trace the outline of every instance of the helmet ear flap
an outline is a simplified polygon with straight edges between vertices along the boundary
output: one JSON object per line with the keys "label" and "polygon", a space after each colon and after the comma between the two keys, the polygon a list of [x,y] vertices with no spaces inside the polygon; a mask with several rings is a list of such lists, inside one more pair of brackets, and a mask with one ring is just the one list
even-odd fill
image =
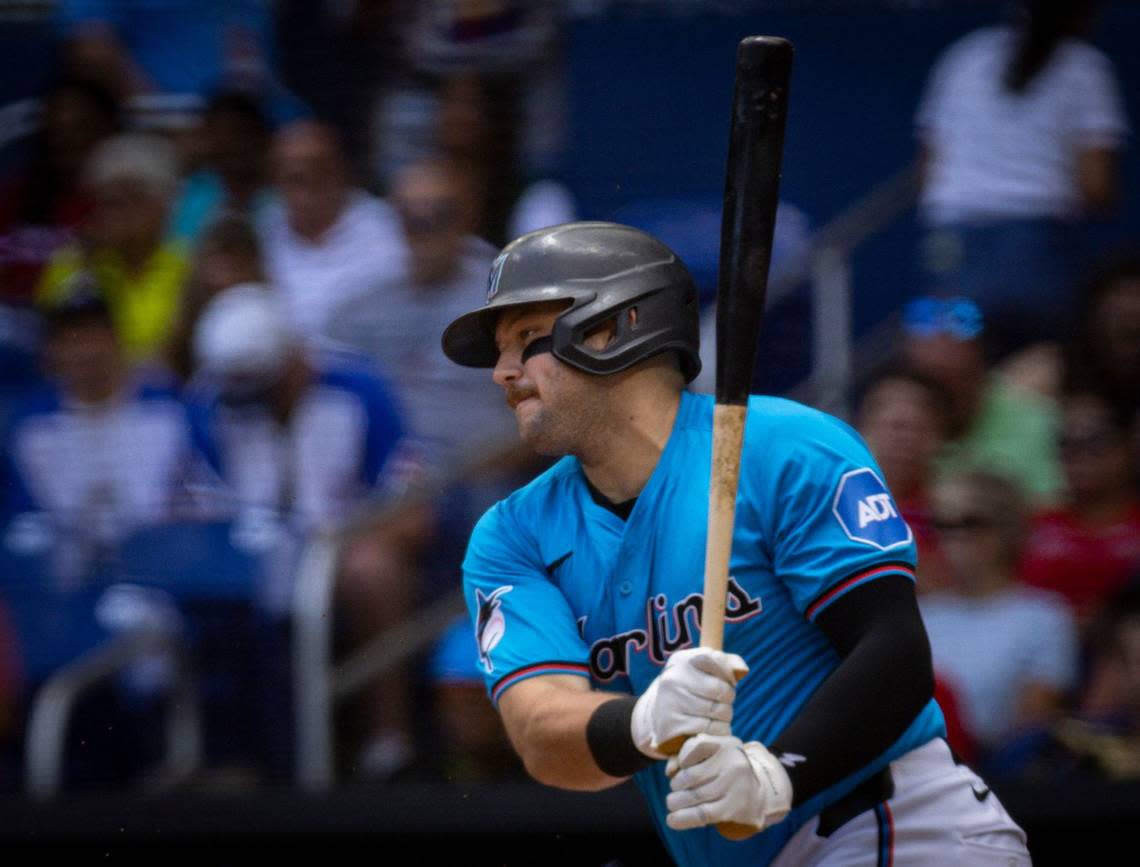
{"label": "helmet ear flap", "polygon": [[[563,362],[586,372],[603,375],[623,370],[641,361],[668,350],[678,351],[686,381],[691,381],[699,371],[699,319],[695,306],[695,293],[688,281],[647,288],[635,296],[614,303],[615,299],[604,294],[591,302],[569,310],[555,321],[553,332],[553,353]],[[604,348],[595,348],[588,343],[588,337],[606,324],[613,322],[613,337]]]}

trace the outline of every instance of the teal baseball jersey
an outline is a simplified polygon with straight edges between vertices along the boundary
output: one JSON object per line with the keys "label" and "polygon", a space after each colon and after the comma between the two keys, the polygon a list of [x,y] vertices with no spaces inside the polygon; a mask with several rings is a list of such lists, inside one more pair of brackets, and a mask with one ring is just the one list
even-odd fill
{"label": "teal baseball jersey", "polygon": [[[626,521],[594,500],[578,460],[568,457],[488,511],[473,532],[463,566],[466,599],[475,622],[479,661],[493,702],[526,678],[555,673],[587,677],[595,688],[635,695],[644,692],[672,652],[699,644],[712,431],[712,397],[685,392],[667,446]],[[724,650],[742,655],[751,669],[738,688],[732,732],[743,739],[772,743],[841,660],[814,621],[830,604],[855,587],[891,574],[913,579],[916,555],[913,534],[898,512],[880,472],[858,434],[842,421],[791,401],[757,396],[750,400],[742,456],[726,612]],[[743,842],[729,842],[711,828],[677,832],[665,826],[667,782],[661,761],[635,775],[671,855],[679,865],[767,864],[801,824],[895,758],[945,732],[941,711],[932,699],[893,746],[868,766],[796,808],[784,821]]]}

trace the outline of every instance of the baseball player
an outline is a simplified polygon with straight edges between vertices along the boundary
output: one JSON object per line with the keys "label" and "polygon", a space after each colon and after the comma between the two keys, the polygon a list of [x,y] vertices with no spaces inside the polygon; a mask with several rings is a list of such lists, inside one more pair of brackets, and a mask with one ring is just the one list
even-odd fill
{"label": "baseball player", "polygon": [[[638,230],[610,223],[568,223],[522,236],[506,247],[493,264],[486,305],[455,320],[443,334],[444,352],[459,364],[490,368],[514,411],[522,438],[542,454],[566,456],[542,475],[487,511],[472,534],[464,564],[464,583],[488,690],[528,771],[540,782],[569,789],[599,790],[634,776],[671,856],[681,865],[1028,865],[1025,836],[980,778],[954,758],[944,739],[943,715],[932,697],[930,650],[914,598],[915,543],[863,442],[847,424],[781,398],[752,397],[746,427],[726,612],[724,652],[699,648],[713,400],[684,390],[699,370],[697,296],[690,274],[670,249]],[[725,822],[744,828],[747,838],[734,842],[715,829]]]}

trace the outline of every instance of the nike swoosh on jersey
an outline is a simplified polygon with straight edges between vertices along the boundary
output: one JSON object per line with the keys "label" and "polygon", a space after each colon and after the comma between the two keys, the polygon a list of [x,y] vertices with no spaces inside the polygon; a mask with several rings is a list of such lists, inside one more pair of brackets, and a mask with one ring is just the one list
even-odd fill
{"label": "nike swoosh on jersey", "polygon": [[984,786],[979,789],[972,786],[971,790],[974,796],[979,802],[983,802],[988,797],[991,792],[989,787]]}
{"label": "nike swoosh on jersey", "polygon": [[573,551],[570,551],[548,564],[544,568],[549,577],[553,577],[554,571],[558,569],[562,564],[572,556]]}

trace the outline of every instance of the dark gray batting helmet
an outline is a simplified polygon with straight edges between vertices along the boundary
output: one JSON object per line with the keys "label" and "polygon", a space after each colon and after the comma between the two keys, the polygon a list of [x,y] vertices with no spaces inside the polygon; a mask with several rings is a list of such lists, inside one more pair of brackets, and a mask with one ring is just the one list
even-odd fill
{"label": "dark gray batting helmet", "polygon": [[[551,344],[553,354],[568,365],[592,374],[615,373],[661,352],[676,350],[687,382],[700,372],[698,293],[689,271],[673,251],[652,236],[628,226],[604,222],[573,222],[539,230],[520,237],[505,247],[491,267],[486,305],[455,320],[443,333],[443,352],[454,362],[469,367],[494,367],[499,355],[494,336],[497,318],[505,310],[535,303],[566,300],[571,302],[554,323]],[[616,317],[617,329],[614,339],[603,349],[588,348],[584,340],[596,327]],[[636,306],[636,322],[618,314]]]}

